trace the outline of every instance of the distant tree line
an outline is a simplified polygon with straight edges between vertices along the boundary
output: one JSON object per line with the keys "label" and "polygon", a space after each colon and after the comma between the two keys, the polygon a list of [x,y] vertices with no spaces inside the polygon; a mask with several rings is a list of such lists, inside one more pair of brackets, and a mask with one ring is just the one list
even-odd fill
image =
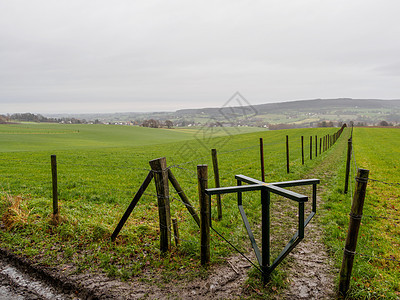
{"label": "distant tree line", "polygon": [[12,123],[17,121],[22,122],[33,122],[54,123],[59,123],[80,124],[87,123],[86,120],[82,120],[74,118],[52,118],[44,117],[44,116],[40,114],[26,113],[16,113],[14,114],[0,115],[0,123],[3,124],[8,123]]}
{"label": "distant tree line", "polygon": [[165,127],[168,128],[172,128],[173,126],[174,125],[172,121],[168,120],[164,121],[166,122],[161,122],[161,121],[153,119],[148,119],[150,120],[144,120],[141,125],[142,127],[157,128],[161,128]]}

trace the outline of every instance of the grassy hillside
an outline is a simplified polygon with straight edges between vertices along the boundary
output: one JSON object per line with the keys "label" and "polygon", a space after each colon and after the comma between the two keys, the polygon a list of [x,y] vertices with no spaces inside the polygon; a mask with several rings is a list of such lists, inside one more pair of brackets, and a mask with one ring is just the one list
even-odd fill
{"label": "grassy hillside", "polygon": [[[168,164],[198,212],[196,165],[209,164],[209,186],[214,187],[210,148],[217,148],[222,186],[237,185],[233,175],[241,174],[260,179],[259,138],[264,138],[265,164],[267,182],[299,179],[324,161],[332,159],[331,153],[344,152],[345,136],[336,145],[316,158],[313,150],[313,160],[309,159],[309,137],[315,138],[336,132],[337,128],[302,129],[235,134],[225,131],[167,130],[114,126],[87,125],[83,126],[30,124],[2,128],[1,141],[8,137],[10,145],[1,144],[0,171],[1,214],[8,230],[0,230],[0,239],[3,246],[48,266],[58,266],[77,273],[88,269],[104,271],[111,276],[127,279],[137,277],[155,284],[161,284],[176,280],[186,280],[207,273],[206,269],[199,269],[199,235],[197,226],[171,187],[171,214],[178,219],[181,238],[180,247],[174,247],[171,255],[164,257],[159,254],[157,196],[152,182],[115,242],[109,242],[109,238],[120,218],[149,171],[149,161],[165,155]],[[357,129],[354,133],[357,166],[371,168],[371,178],[389,182],[400,182],[396,169],[400,166],[397,153],[400,148],[398,129]],[[351,197],[342,195],[342,181],[344,162],[338,160],[334,176],[327,181],[330,190],[324,195],[327,206],[317,214],[324,214],[327,246],[340,265]],[[397,266],[396,262],[357,257],[354,276],[352,295],[362,298],[370,296],[377,298],[382,294],[396,295],[399,291]],[[399,258],[398,248],[391,246],[399,244],[396,222],[384,219],[361,233],[360,252],[370,255]],[[239,213],[234,195],[225,195],[223,199],[223,220],[216,221],[215,199],[212,199],[213,226],[244,252],[248,251],[250,245]],[[286,204],[286,200],[275,196],[272,200],[272,258],[277,255],[294,233],[296,210],[286,212],[282,215],[281,205]],[[396,198],[398,194],[396,187],[375,182],[369,184],[370,189],[365,214],[373,216],[388,216],[399,219]],[[57,154],[60,207],[63,222],[58,226],[52,225],[50,220],[52,195],[51,190],[50,154]],[[245,193],[243,201],[251,226],[259,226],[261,218],[259,193]],[[211,258],[214,265],[234,251],[214,233],[211,239]],[[279,290],[285,283],[285,266],[279,266],[274,273],[273,279],[266,289]],[[285,139],[288,134],[290,143],[290,174],[286,173]],[[301,161],[300,136],[305,136],[305,165]],[[371,218],[362,223],[378,222]],[[256,240],[260,240],[260,233],[256,230]],[[310,212],[310,202],[305,209]],[[146,146],[137,140],[147,142]]]}
{"label": "grassy hillside", "polygon": [[330,187],[326,196],[326,202],[324,216],[324,221],[326,228],[326,241],[331,252],[336,258],[337,267],[341,266],[350,210],[357,167],[370,170],[363,213],[352,274],[350,296],[359,299],[398,299],[400,295],[400,274],[399,270],[400,254],[400,206],[398,201],[400,188],[400,129],[366,128],[355,128],[353,136],[353,153],[351,173],[350,190],[347,195],[343,195],[344,181],[345,159],[338,165],[337,176],[329,182]]}
{"label": "grassy hillside", "polygon": [[[188,123],[199,123],[203,124],[217,121],[227,123],[240,124],[244,124],[261,127],[265,125],[272,124],[287,123],[300,125],[304,127],[308,127],[322,121],[346,122],[353,121],[357,124],[358,122],[366,124],[376,124],[384,120],[390,123],[400,124],[400,100],[359,99],[343,98],[337,99],[321,99],[290,101],[278,103],[271,103],[248,106],[248,101],[233,100],[221,107],[204,108],[194,109],[185,109],[174,112],[134,113],[127,113],[80,115],[69,115],[69,117],[74,117],[89,120],[93,120],[98,119],[102,121],[129,121],[134,120],[141,122],[146,119],[154,119],[164,121],[168,119],[173,121],[177,124]],[[59,115],[53,115],[53,117],[62,117]]]}
{"label": "grassy hillside", "polygon": [[[0,239],[3,246],[30,257],[46,265],[73,265],[78,271],[90,268],[106,271],[110,275],[126,278],[141,276],[151,281],[150,271],[167,280],[174,278],[184,279],[199,275],[199,269],[198,228],[171,187],[171,213],[179,220],[181,244],[169,257],[161,257],[159,253],[157,198],[153,184],[151,184],[121,232],[116,243],[109,243],[109,237],[128,205],[149,171],[149,161],[162,156],[167,156],[167,163],[191,200],[194,207],[198,212],[196,165],[205,163],[211,166],[210,148],[217,148],[220,168],[221,184],[225,186],[236,184],[235,173],[260,178],[259,147],[259,137],[264,138],[266,176],[268,181],[298,179],[301,174],[326,157],[326,153],[313,160],[307,159],[304,167],[301,163],[300,135],[321,137],[338,129],[325,129],[308,129],[281,131],[265,131],[254,133],[214,137],[205,135],[185,141],[143,146],[104,147],[100,149],[91,144],[96,135],[91,131],[83,133],[93,137],[85,144],[71,145],[63,150],[49,150],[45,147],[56,135],[43,134],[41,148],[36,141],[37,151],[27,151],[3,152],[0,161],[1,213],[7,215],[14,203],[18,209],[18,214],[7,220],[8,231],[0,231]],[[214,226],[240,248],[245,251],[250,245],[233,195],[223,198],[223,219],[219,222],[215,221]],[[63,220],[61,225],[53,226],[50,221],[52,193],[51,188],[50,154],[57,154],[60,209]],[[250,222],[255,225],[259,224],[261,216],[259,196],[256,192],[243,195]],[[234,251],[214,234],[212,240],[212,264],[220,261]],[[285,228],[292,225],[288,221],[285,227],[277,224],[271,229],[277,234],[281,235],[280,242],[274,245],[273,255],[277,255],[292,234],[293,228]],[[287,133],[290,139],[291,174],[286,173],[285,137]],[[26,138],[31,141],[33,135],[9,134],[14,140]],[[114,139],[114,145],[126,145],[124,138],[120,142],[109,130],[108,135]],[[75,127],[80,133],[67,132],[69,136],[79,135],[84,127]],[[212,169],[209,169],[209,186],[213,186]],[[212,216],[216,216],[215,198],[213,200]],[[278,271],[276,277],[281,278],[283,273]],[[71,127],[56,127],[61,131]],[[283,284],[279,279],[274,285]]]}
{"label": "grassy hillside", "polygon": [[[159,129],[131,126],[97,125],[84,125],[36,123],[21,123],[19,124],[6,124],[0,125],[0,152],[54,150],[79,149],[95,149],[109,147],[124,147],[145,146],[193,139],[202,134],[199,133],[204,129],[197,128],[163,129]],[[237,134],[261,130],[257,128],[216,128],[210,129],[212,137]]]}

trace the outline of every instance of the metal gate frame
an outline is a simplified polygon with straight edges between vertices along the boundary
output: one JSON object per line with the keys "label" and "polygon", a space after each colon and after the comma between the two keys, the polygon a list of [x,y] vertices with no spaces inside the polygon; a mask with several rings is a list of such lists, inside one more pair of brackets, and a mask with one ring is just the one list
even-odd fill
{"label": "metal gate frame", "polygon": [[[220,194],[237,193],[238,207],[255,253],[258,262],[261,268],[264,284],[268,281],[271,273],[304,237],[304,229],[316,213],[317,185],[321,181],[318,179],[310,179],[280,182],[268,183],[242,175],[236,175],[237,186],[205,189],[208,196]],[[273,193],[279,195],[294,201],[298,202],[298,230],[278,256],[271,264],[270,251],[270,194]],[[242,193],[249,191],[261,191],[262,217],[262,254],[258,247],[246,216],[242,201]],[[304,195],[283,188],[286,187],[305,186],[306,185],[313,185],[312,200],[312,211],[305,220],[304,203],[308,201],[308,197]],[[248,185],[242,185],[243,182]]]}

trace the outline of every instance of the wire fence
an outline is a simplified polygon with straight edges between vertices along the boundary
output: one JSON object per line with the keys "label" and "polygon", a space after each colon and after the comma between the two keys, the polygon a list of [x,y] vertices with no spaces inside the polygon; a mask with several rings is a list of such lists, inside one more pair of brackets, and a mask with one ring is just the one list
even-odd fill
{"label": "wire fence", "polygon": [[[75,197],[83,200],[100,201],[107,199],[112,202],[126,203],[128,199],[134,197],[140,183],[151,169],[142,164],[135,164],[131,159],[123,163],[115,161],[110,154],[100,158],[105,162],[98,162],[87,156],[78,158],[72,157],[63,157],[57,159],[58,175],[58,184],[60,197],[65,200]],[[37,157],[33,156],[26,159],[8,158],[0,158],[0,161],[8,166],[2,169],[0,164],[0,190],[10,193],[18,191],[51,198],[51,178],[50,160],[43,156]],[[218,151],[218,159],[220,167],[220,175],[223,184],[231,184],[235,183],[234,175],[242,172],[250,176],[259,177],[260,173],[260,144],[256,142],[252,145],[233,149]],[[191,159],[182,161],[175,157],[166,156],[169,163],[168,169],[172,170],[184,189],[189,195],[197,195],[198,185],[195,165],[207,163],[211,165],[211,155],[201,155]],[[285,140],[280,141],[264,141],[262,145],[266,154],[270,169],[271,173],[277,169],[284,169],[285,157]],[[171,188],[169,199],[177,216],[177,222],[186,227],[194,215],[187,212],[181,213],[188,206],[198,211],[199,207],[198,201],[193,200],[191,206],[182,201],[178,193]],[[301,159],[300,136],[290,140],[290,150],[291,164],[301,165]],[[224,236],[220,229],[212,226],[211,228],[215,234],[248,260],[254,267],[260,271],[259,267],[253,262],[236,246]],[[199,240],[185,230],[183,235],[177,239],[183,243],[200,244]],[[144,195],[150,199],[158,199],[155,188],[151,187]],[[215,175],[209,170],[208,180],[212,186]],[[304,152],[307,153],[309,144],[305,144]],[[13,166],[13,171],[9,174],[9,165]],[[169,233],[173,235],[172,229],[168,228]],[[315,148],[312,148],[314,158],[314,152]],[[322,137],[318,141],[322,141]]]}
{"label": "wire fence", "polygon": [[[364,221],[362,225],[367,226],[369,222],[365,222],[366,218],[373,220],[380,221],[384,220],[389,221],[389,226],[397,226],[400,222],[400,214],[396,215],[393,214],[379,215],[363,214],[361,217]],[[391,258],[381,256],[362,253],[357,251],[350,254],[356,255],[370,259],[385,260],[385,261],[400,262],[400,260],[393,255],[387,254]],[[352,155],[353,167],[351,170],[351,174],[354,179],[354,186],[356,183],[356,177],[357,171],[359,167],[357,162],[353,139],[352,140],[352,146],[351,150]],[[368,178],[368,182],[372,182],[374,183],[387,185],[393,188],[400,187],[400,183],[396,182],[387,182],[387,181],[370,178]],[[352,188],[353,184],[350,184],[351,192],[349,195],[349,200],[351,201],[353,193],[353,189]],[[350,136],[353,137],[353,129]],[[373,237],[369,235],[369,239],[373,239]],[[371,188],[367,187],[367,190]],[[395,248],[391,249],[394,250]],[[374,226],[374,224],[371,225]]]}

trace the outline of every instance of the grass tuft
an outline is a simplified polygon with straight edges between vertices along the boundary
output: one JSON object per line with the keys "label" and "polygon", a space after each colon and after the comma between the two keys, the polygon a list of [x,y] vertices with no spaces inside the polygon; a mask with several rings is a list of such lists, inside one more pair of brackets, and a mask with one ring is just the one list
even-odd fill
{"label": "grass tuft", "polygon": [[28,211],[26,204],[27,198],[25,198],[20,195],[14,196],[7,193],[3,197],[2,195],[1,199],[4,206],[4,212],[2,216],[2,221],[5,229],[9,231],[15,228],[23,227],[27,224],[30,211]]}

